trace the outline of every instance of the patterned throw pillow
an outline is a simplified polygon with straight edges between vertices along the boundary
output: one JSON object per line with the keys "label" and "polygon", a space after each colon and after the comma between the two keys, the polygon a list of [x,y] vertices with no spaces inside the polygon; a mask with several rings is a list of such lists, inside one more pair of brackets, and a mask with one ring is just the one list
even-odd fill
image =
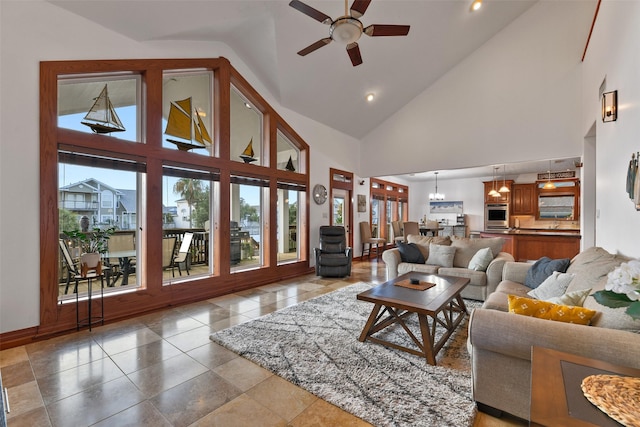
{"label": "patterned throw pillow", "polygon": [[559,321],[584,325],[589,325],[593,316],[598,312],[581,307],[576,307],[554,304],[549,302],[522,297],[514,295],[508,295],[509,307],[509,312],[544,319]]}
{"label": "patterned throw pillow", "polygon": [[426,264],[433,265],[450,268],[453,266],[453,260],[455,255],[456,249],[455,247],[430,244],[429,249],[429,255]]}
{"label": "patterned throw pillow", "polygon": [[402,262],[415,263],[425,264],[425,259],[422,253],[415,243],[409,243],[397,242],[397,246],[400,253],[401,258]]}

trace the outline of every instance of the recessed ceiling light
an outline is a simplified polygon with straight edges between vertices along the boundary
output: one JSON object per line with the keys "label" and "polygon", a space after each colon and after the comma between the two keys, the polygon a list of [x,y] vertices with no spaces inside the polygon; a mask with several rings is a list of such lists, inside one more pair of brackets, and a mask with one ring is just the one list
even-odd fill
{"label": "recessed ceiling light", "polygon": [[246,108],[250,109],[252,108],[250,104],[247,102],[244,103],[244,104]]}
{"label": "recessed ceiling light", "polygon": [[479,10],[482,6],[482,0],[474,0],[474,1],[471,6],[471,11],[475,11]]}
{"label": "recessed ceiling light", "polygon": [[366,99],[368,102],[372,102],[374,99],[374,94],[372,93],[370,93],[366,95]]}

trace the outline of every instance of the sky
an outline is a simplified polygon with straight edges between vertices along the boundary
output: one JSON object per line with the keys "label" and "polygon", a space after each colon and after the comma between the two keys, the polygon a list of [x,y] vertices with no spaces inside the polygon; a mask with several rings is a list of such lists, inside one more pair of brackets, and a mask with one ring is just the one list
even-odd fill
{"label": "sky", "polygon": [[[59,163],[59,187],[93,178],[116,189],[131,190],[136,190],[136,174],[133,172],[119,171],[101,168],[81,166]],[[116,107],[116,111],[126,131],[115,133],[116,138],[132,141],[137,141],[136,130],[136,106]],[[92,134],[92,130],[87,126],[81,123],[86,113],[77,113],[58,117],[58,127],[76,130]],[[176,200],[181,199],[181,195],[173,192],[173,187],[179,178],[173,177],[163,177],[163,205],[168,206],[176,206]],[[260,205],[260,192],[258,187],[244,186],[243,184],[240,196],[248,203],[253,206]],[[167,141],[163,141],[163,147],[174,148],[175,146]]]}

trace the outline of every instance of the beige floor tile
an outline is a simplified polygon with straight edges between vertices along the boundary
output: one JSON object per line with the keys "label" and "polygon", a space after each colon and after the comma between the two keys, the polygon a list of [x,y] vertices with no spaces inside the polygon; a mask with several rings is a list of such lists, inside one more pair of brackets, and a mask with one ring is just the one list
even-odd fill
{"label": "beige floor tile", "polygon": [[300,414],[319,398],[276,375],[273,375],[246,392],[247,395],[287,421],[291,421]]}
{"label": "beige floor tile", "polygon": [[164,340],[160,340],[140,346],[114,355],[110,357],[124,373],[127,374],[143,369],[167,359],[180,355],[182,352],[174,346]]}
{"label": "beige floor tile", "polygon": [[211,426],[222,427],[236,427],[241,426],[264,427],[286,427],[287,423],[284,419],[280,417],[254,400],[243,394],[201,419],[191,425],[193,427],[207,427]]}
{"label": "beige floor tile", "polygon": [[160,362],[138,371],[132,373],[128,375],[129,378],[147,398],[151,397],[196,377],[207,371],[207,368],[197,362],[185,354],[181,354],[177,356]]}
{"label": "beige floor tile", "polygon": [[88,426],[114,415],[143,401],[144,397],[126,377],[122,377],[107,383],[98,385],[51,404],[47,408],[53,426]]}
{"label": "beige floor tile", "polygon": [[140,427],[144,426],[155,427],[169,427],[173,426],[149,401],[144,401],[110,417],[94,425],[93,427]]}
{"label": "beige floor tile", "polygon": [[135,329],[122,334],[113,335],[111,334],[97,336],[93,338],[103,349],[107,354],[112,355],[138,347],[162,339],[162,337],[144,325],[144,327]]}
{"label": "beige floor tile", "polygon": [[191,317],[185,317],[184,313],[175,312],[170,315],[151,323],[147,323],[148,328],[160,336],[165,338],[203,326],[203,323]]}
{"label": "beige floor tile", "polygon": [[28,354],[25,346],[21,346],[5,350],[0,351],[0,368],[7,366],[13,365],[17,363],[29,360]]}
{"label": "beige floor tile", "polygon": [[166,338],[167,341],[182,351],[186,352],[206,344],[210,342],[209,338],[214,329],[213,327],[206,325],[178,334]]}
{"label": "beige floor tile", "polygon": [[52,426],[46,408],[42,406],[32,410],[13,417],[8,420],[7,427],[47,427]]}
{"label": "beige floor tile", "polygon": [[175,310],[179,310],[190,317],[206,325],[210,325],[216,322],[229,318],[230,314],[229,310],[206,301],[196,304],[198,305],[192,305],[185,307],[180,307]]}
{"label": "beige floor tile", "polygon": [[319,399],[293,420],[290,424],[293,427],[337,426],[344,427],[368,427],[372,425],[322,400]]}
{"label": "beige floor tile", "polygon": [[27,350],[34,374],[38,378],[48,376],[52,374],[105,358],[107,355],[97,343],[87,334],[79,333],[81,334],[71,334],[63,341],[56,338],[53,342],[45,341],[27,346]]}
{"label": "beige floor tile", "polygon": [[235,315],[231,315],[229,318],[221,320],[215,322],[210,325],[212,332],[216,332],[242,323],[245,323],[251,320],[251,318],[240,314]]}
{"label": "beige floor tile", "polygon": [[149,400],[174,426],[186,426],[200,419],[240,395],[241,391],[213,372],[209,371],[166,391]]}
{"label": "beige floor tile", "polygon": [[23,361],[1,368],[2,380],[2,386],[8,388],[35,381],[35,379],[30,362],[27,360]]}
{"label": "beige floor tile", "polygon": [[104,358],[99,360],[60,372],[46,377],[38,378],[37,382],[44,401],[47,404],[57,401],[97,385],[105,383],[125,375],[110,358]]}
{"label": "beige floor tile", "polygon": [[250,361],[246,359],[239,357],[228,362],[213,369],[214,372],[219,375],[244,392],[248,390],[273,375],[272,373]]}
{"label": "beige floor tile", "polygon": [[227,349],[220,345],[213,342],[207,344],[189,351],[187,354],[204,366],[210,369],[213,369],[230,361],[239,357],[237,354]]}
{"label": "beige floor tile", "polygon": [[7,420],[26,413],[40,407],[44,407],[44,403],[42,398],[36,381],[32,381],[15,387],[7,388],[7,393],[11,411],[7,416]]}

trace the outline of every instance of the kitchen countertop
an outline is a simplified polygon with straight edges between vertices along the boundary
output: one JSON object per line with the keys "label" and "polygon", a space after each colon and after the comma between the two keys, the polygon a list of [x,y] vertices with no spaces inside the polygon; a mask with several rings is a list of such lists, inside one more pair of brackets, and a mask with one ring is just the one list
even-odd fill
{"label": "kitchen countertop", "polygon": [[496,234],[513,235],[552,236],[581,237],[579,230],[569,230],[547,229],[507,229],[503,230],[484,230],[479,233]]}

